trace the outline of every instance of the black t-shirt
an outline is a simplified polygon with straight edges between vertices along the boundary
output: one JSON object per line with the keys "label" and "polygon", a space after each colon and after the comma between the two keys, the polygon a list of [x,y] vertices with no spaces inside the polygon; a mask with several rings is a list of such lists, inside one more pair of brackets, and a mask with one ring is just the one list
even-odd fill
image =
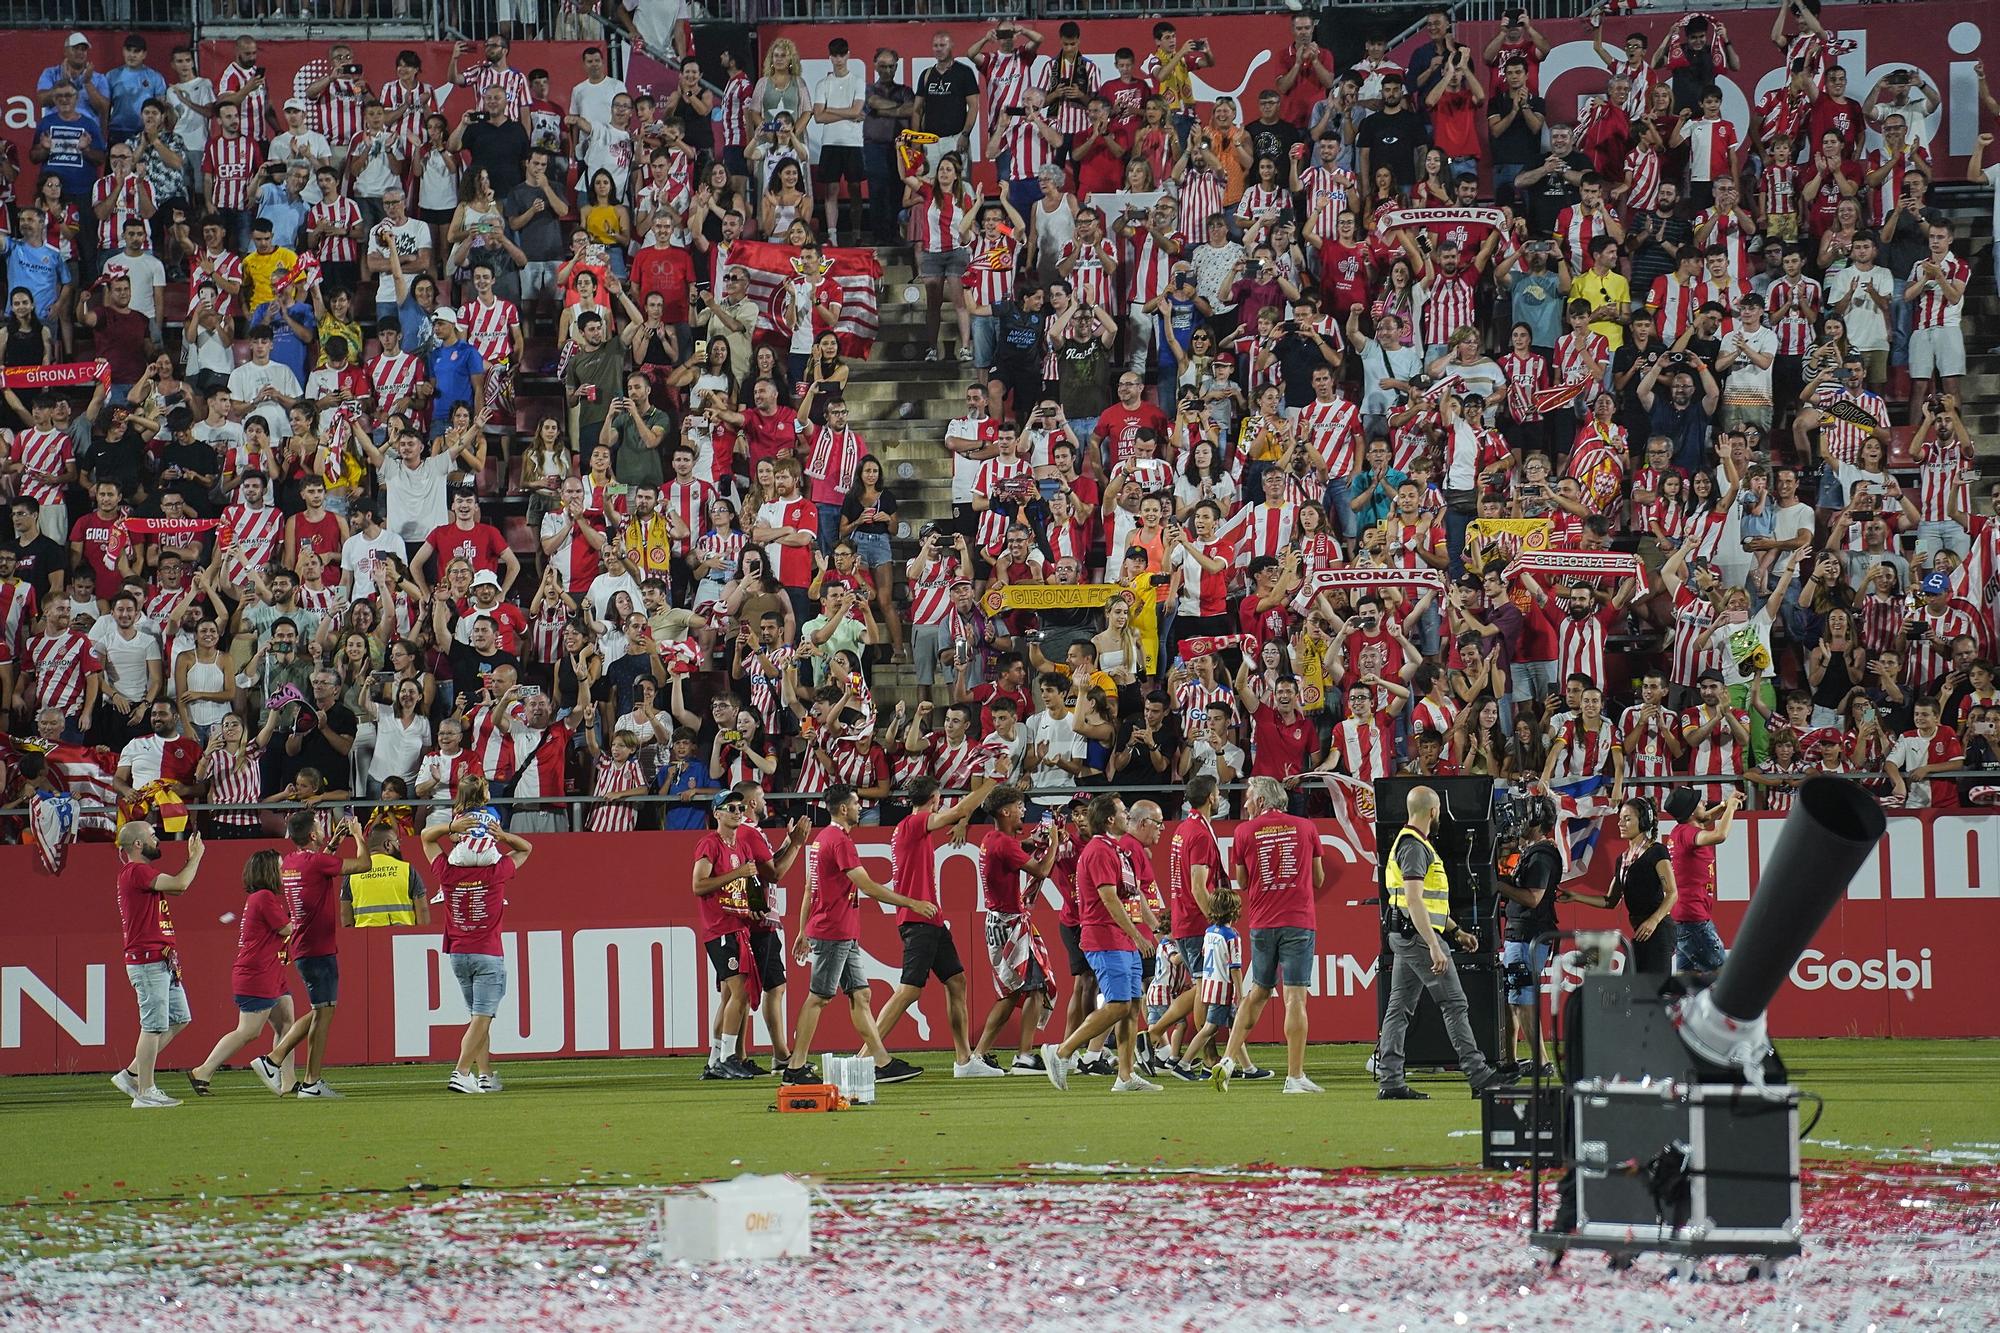
{"label": "black t-shirt", "polygon": [[25,542],[11,537],[1,545],[15,553],[17,575],[34,588],[39,599],[45,599],[48,593],[51,575],[56,572],[67,572],[68,566],[66,549],[61,545],[39,534]]}
{"label": "black t-shirt", "polygon": [[956,136],[966,129],[969,99],[979,91],[977,76],[971,67],[961,60],[954,60],[948,67],[941,69],[934,64],[919,75],[916,85],[917,96],[923,101],[922,130],[944,138]]}
{"label": "black t-shirt", "polygon": [[[1525,189],[1523,202],[1531,236],[1541,238],[1553,237],[1556,219],[1562,209],[1578,201],[1580,192],[1563,171],[1553,171]],[[1568,170],[1591,171],[1592,165],[1588,157],[1579,152],[1573,152],[1565,160]]]}
{"label": "black t-shirt", "polygon": [[[885,490],[879,493],[874,503],[874,509],[883,517],[869,522],[857,522],[854,531],[860,533],[889,534],[889,519],[894,517],[899,504],[893,494]],[[865,508],[858,495],[851,495],[843,502],[842,517],[846,520],[858,520]]]}
{"label": "black t-shirt", "polygon": [[1023,365],[1039,369],[1042,351],[1042,335],[1047,316],[1039,312],[1026,312],[1010,299],[1000,302],[991,309],[996,323],[996,355],[999,362],[1010,366]]}
{"label": "black t-shirt", "polygon": [[[347,789],[350,785],[350,756],[341,754],[318,727],[302,734],[299,752],[286,771],[287,780],[295,779],[299,771],[307,767],[315,769],[324,780],[327,789]],[[359,729],[356,716],[346,705],[337,703],[325,710],[319,719],[327,731],[352,739]]]}
{"label": "black t-shirt", "polygon": [[144,469],[146,445],[137,432],[127,427],[116,439],[99,440],[82,461],[82,467],[96,482],[111,481],[118,484],[123,495],[132,496],[138,492]]}
{"label": "black t-shirt", "polygon": [[1515,886],[1525,890],[1542,890],[1544,895],[1540,903],[1531,908],[1509,899],[1505,901],[1506,939],[1510,941],[1529,942],[1558,928],[1556,913],[1556,890],[1561,878],[1561,858],[1553,843],[1545,840],[1532,844],[1522,852],[1513,879]]}
{"label": "black t-shirt", "polygon": [[1636,928],[1656,912],[1665,898],[1660,866],[1669,864],[1669,852],[1663,844],[1654,842],[1628,864],[1622,864],[1617,883],[1622,885],[1623,899],[1631,925]]}
{"label": "black t-shirt", "polygon": [[[1692,242],[1693,230],[1691,221],[1675,215],[1649,211],[1639,215],[1628,231],[1628,246],[1634,246],[1629,277],[1634,300],[1643,301],[1650,292],[1654,280],[1674,271],[1678,254]],[[1666,245],[1677,247],[1670,253]]]}
{"label": "black t-shirt", "polygon": [[476,700],[482,686],[484,676],[502,665],[520,667],[516,654],[496,650],[490,655],[482,656],[467,643],[454,642],[449,650],[448,657],[452,670],[455,686],[459,696]]}
{"label": "black t-shirt", "polygon": [[1287,121],[1281,120],[1268,125],[1259,120],[1253,120],[1244,127],[1251,140],[1253,158],[1269,157],[1279,162],[1281,179],[1287,176],[1290,148],[1306,141],[1305,131]]}
{"label": "black t-shirt", "polygon": [[1315,396],[1312,384],[1313,372],[1319,367],[1328,365],[1316,343],[1301,334],[1289,333],[1280,337],[1274,349],[1274,353],[1282,369],[1285,405],[1296,409],[1312,402]]}
{"label": "black t-shirt", "polygon": [[479,122],[467,126],[461,140],[474,169],[483,168],[488,172],[496,197],[502,197],[524,180],[524,162],[530,147],[529,137],[518,121],[504,120],[498,123]]}
{"label": "black t-shirt", "polygon": [[[1715,362],[1720,353],[1722,342],[1721,337],[1705,338],[1697,335],[1690,338],[1686,346],[1686,351],[1698,357],[1713,370]],[[1697,391],[1699,392],[1699,379],[1697,375]]]}
{"label": "black t-shirt", "polygon": [[[1492,161],[1497,165],[1532,165],[1544,155],[1541,131],[1530,129],[1524,116],[1517,114],[1504,130],[1490,138]],[[1493,92],[1486,108],[1489,114],[1505,116],[1512,106],[1510,94],[1504,86]],[[1527,110],[1546,120],[1546,106],[1543,98],[1531,95],[1526,100]]]}
{"label": "black t-shirt", "polygon": [[1386,164],[1391,168],[1399,185],[1412,186],[1417,178],[1417,151],[1428,142],[1423,120],[1418,112],[1407,105],[1399,112],[1378,111],[1363,121],[1358,132],[1357,145],[1369,151],[1369,171]]}

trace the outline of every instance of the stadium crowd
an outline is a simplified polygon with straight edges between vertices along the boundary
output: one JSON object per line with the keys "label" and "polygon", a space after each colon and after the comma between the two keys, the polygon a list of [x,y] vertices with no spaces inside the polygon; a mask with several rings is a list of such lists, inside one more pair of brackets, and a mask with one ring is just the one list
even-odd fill
{"label": "stadium crowd", "polygon": [[[987,777],[1025,786],[1030,823],[1096,786],[1177,788],[1192,776],[1278,778],[1300,813],[1322,808],[1313,775],[1474,774],[1564,782],[1703,777],[1710,801],[1741,776],[1773,807],[1806,772],[1866,770],[1908,805],[1957,803],[1953,771],[1994,765],[2000,526],[1974,506],[1975,448],[1960,413],[1967,264],[1949,218],[1931,208],[1934,84],[1914,70],[1856,89],[1806,0],[1777,16],[1790,79],[1733,124],[1713,83],[1751,36],[1688,14],[1663,37],[1601,40],[1603,90],[1571,124],[1538,92],[1546,39],[1517,12],[1478,50],[1439,12],[1400,64],[1378,42],[1341,69],[1302,14],[1247,105],[1195,95],[1209,44],[1166,23],[1106,71],[1081,56],[1082,31],[1001,20],[966,50],[851,52],[834,27],[814,81],[793,44],[686,54],[675,91],[635,96],[589,48],[564,102],[498,38],[371,71],[339,43],[274,87],[249,36],[220,70],[78,33],[42,79],[29,162],[3,157],[8,528],[0,545],[0,690],[10,735],[0,807],[56,786],[130,804],[234,803],[201,823],[220,836],[269,833],[259,801],[443,800],[471,773],[511,800],[515,831],[580,828],[706,828],[712,796],[747,781],[777,792],[853,788],[863,823],[898,819],[918,777],[958,792]],[[823,249],[845,243],[910,246],[935,360],[966,362],[963,412],[933,437],[951,461],[951,511],[927,516],[845,392],[861,365]],[[797,259],[759,294],[732,251],[762,240]],[[915,692],[877,707],[885,666],[907,662]]]}

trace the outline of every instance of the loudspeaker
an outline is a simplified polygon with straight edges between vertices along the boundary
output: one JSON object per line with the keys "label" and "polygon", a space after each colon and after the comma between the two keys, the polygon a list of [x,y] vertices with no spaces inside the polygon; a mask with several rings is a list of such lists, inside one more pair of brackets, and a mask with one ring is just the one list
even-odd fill
{"label": "loudspeaker", "polygon": [[1494,780],[1482,777],[1438,778],[1398,777],[1375,780],[1377,846],[1385,858],[1396,833],[1402,828],[1408,790],[1427,785],[1440,796],[1439,820],[1428,838],[1444,863],[1451,891],[1450,903],[1453,920],[1487,940],[1487,926],[1494,918],[1497,901],[1495,866],[1497,851],[1492,815]]}
{"label": "loudspeaker", "polygon": [[[1468,1006],[1468,1017],[1477,1045],[1490,1064],[1497,1064],[1507,1051],[1503,1027],[1507,1015],[1502,999],[1502,979],[1498,963],[1483,951],[1476,955],[1455,951],[1451,954]],[[1427,990],[1421,994],[1404,1040],[1405,1067],[1412,1069],[1457,1069],[1457,1055],[1445,1031],[1441,1012]],[[1379,1033],[1390,995],[1395,960],[1384,931],[1376,982]]]}

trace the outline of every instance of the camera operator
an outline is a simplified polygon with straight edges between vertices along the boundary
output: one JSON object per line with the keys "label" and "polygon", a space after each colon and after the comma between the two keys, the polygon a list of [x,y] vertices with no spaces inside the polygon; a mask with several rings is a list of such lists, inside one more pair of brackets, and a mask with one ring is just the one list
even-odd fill
{"label": "camera operator", "polygon": [[1545,1077],[1554,1077],[1554,1070],[1544,1053],[1539,1023],[1538,990],[1553,947],[1545,937],[1557,931],[1556,890],[1562,875],[1561,855],[1553,840],[1556,815],[1554,803],[1542,796],[1527,797],[1520,847],[1513,871],[1498,876],[1498,890],[1504,899],[1505,929],[1502,961],[1511,1022],[1510,1055],[1501,1068],[1518,1067],[1518,1052],[1525,1039],[1531,1064],[1543,1064]]}

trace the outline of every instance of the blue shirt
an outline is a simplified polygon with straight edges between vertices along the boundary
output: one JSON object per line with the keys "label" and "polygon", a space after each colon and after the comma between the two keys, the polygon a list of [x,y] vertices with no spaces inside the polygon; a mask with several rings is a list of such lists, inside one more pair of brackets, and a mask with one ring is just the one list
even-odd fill
{"label": "blue shirt", "polygon": [[310,205],[301,197],[293,197],[282,183],[267,183],[258,191],[256,217],[272,222],[275,245],[280,248],[299,249],[298,240],[303,230]]}
{"label": "blue shirt", "polygon": [[[290,368],[302,386],[309,375],[308,366],[310,346],[281,315],[275,301],[258,305],[250,320],[253,326],[268,325],[273,333],[272,359]],[[310,305],[303,302],[294,302],[289,305],[290,316],[309,331],[317,331],[316,317]]]}
{"label": "blue shirt", "polygon": [[406,296],[396,308],[398,321],[401,331],[401,347],[404,352],[428,358],[438,345],[431,314],[420,307],[414,296]]}
{"label": "blue shirt", "polygon": [[470,402],[476,415],[481,404],[473,401],[472,376],[483,374],[486,368],[480,353],[463,337],[448,346],[441,345],[429,356],[429,371],[436,390],[433,402],[433,419],[438,422],[448,421],[452,404],[461,401]]}
{"label": "blue shirt", "polygon": [[62,286],[71,279],[69,267],[58,249],[46,243],[37,247],[12,238],[4,238],[8,289],[24,288],[32,294],[38,316],[48,318]]}
{"label": "blue shirt", "polygon": [[1531,330],[1531,345],[1536,348],[1552,349],[1562,334],[1565,305],[1557,274],[1546,270],[1540,274],[1517,268],[1512,279],[1511,311],[1514,321],[1527,323]]}
{"label": "blue shirt", "polygon": [[109,87],[111,134],[121,140],[137,135],[141,129],[141,110],[145,101],[152,97],[165,100],[168,86],[162,74],[148,66],[132,67],[121,65],[104,77]]}
{"label": "blue shirt", "polygon": [[[1386,519],[1391,514],[1396,490],[1407,478],[1404,472],[1391,467],[1384,473],[1384,485],[1374,493],[1364,507],[1354,511],[1358,529],[1365,529]],[[1364,468],[1355,473],[1349,481],[1349,498],[1358,497],[1368,488],[1369,472]]]}
{"label": "blue shirt", "polygon": [[[656,780],[656,793],[672,795],[693,789],[714,787],[705,761],[692,758],[677,778],[671,777],[671,766],[663,765]],[[668,830],[702,830],[708,825],[708,811],[704,805],[695,804],[668,807],[662,825]]]}
{"label": "blue shirt", "polygon": [[34,137],[38,140],[46,135],[51,140],[51,151],[42,169],[61,178],[65,196],[88,199],[100,168],[83,155],[86,147],[94,147],[101,152],[108,148],[104,131],[94,116],[80,108],[73,119],[65,119],[53,111],[45,113],[36,126]]}
{"label": "blue shirt", "polygon": [[37,81],[37,92],[45,92],[64,82],[77,89],[79,98],[78,109],[87,114],[93,114],[93,108],[86,91],[86,84],[108,100],[111,96],[110,86],[104,74],[93,72],[86,78],[71,75],[67,73],[63,64],[59,63],[45,69]]}

